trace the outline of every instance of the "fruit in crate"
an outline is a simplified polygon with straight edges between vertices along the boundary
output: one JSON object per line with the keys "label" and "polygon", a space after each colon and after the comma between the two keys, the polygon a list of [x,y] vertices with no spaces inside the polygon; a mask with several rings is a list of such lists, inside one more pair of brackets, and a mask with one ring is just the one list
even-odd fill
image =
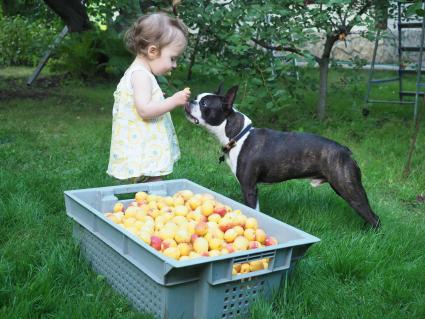
{"label": "fruit in crate", "polygon": [[[188,260],[196,258],[212,257],[274,245],[278,243],[275,237],[269,235],[262,229],[254,217],[247,216],[240,210],[235,210],[215,199],[213,195],[207,193],[201,194],[195,194],[189,190],[182,190],[170,196],[163,197],[156,195],[151,195],[145,192],[137,192],[133,201],[126,207],[123,202],[117,202],[113,207],[112,211],[104,216],[135,235],[141,240],[166,256],[178,260]],[[234,265],[232,274],[241,274],[268,268],[269,260],[265,259]]]}
{"label": "fruit in crate", "polygon": [[177,245],[180,251],[180,255],[183,256],[188,256],[192,250],[193,249],[191,244],[189,243],[181,243]]}
{"label": "fruit in crate", "polygon": [[209,244],[207,240],[203,237],[197,237],[193,244],[194,251],[199,254],[207,253],[209,249]]}
{"label": "fruit in crate", "polygon": [[162,239],[157,236],[151,236],[150,241],[151,246],[155,249],[159,251],[161,250]]}
{"label": "fruit in crate", "polygon": [[209,216],[214,213],[214,201],[212,200],[208,200],[208,199],[204,201],[201,206],[201,211],[203,215],[208,217]]}
{"label": "fruit in crate", "polygon": [[114,213],[115,212],[118,212],[123,211],[124,207],[125,206],[121,203],[119,202],[115,204],[113,208]]}
{"label": "fruit in crate", "polygon": [[267,236],[265,240],[265,246],[269,246],[276,245],[278,243],[276,238],[272,236]]}
{"label": "fruit in crate", "polygon": [[242,236],[237,236],[239,237],[236,237],[233,243],[233,246],[236,251],[240,251],[247,250],[249,246],[249,241],[246,237]]}
{"label": "fruit in crate", "polygon": [[143,192],[137,192],[135,195],[135,199],[137,203],[143,203],[147,198],[147,193]]}
{"label": "fruit in crate", "polygon": [[239,263],[234,264],[233,267],[232,271],[232,275],[239,275],[262,270],[267,270],[269,267],[270,258],[261,258],[263,259],[259,259],[247,262]]}
{"label": "fruit in crate", "polygon": [[208,231],[208,224],[206,222],[200,221],[202,222],[197,223],[195,227],[195,234],[199,236],[204,236]]}
{"label": "fruit in crate", "polygon": [[225,239],[227,243],[232,243],[238,235],[238,233],[235,229],[231,228],[227,230],[224,235],[224,239]]}
{"label": "fruit in crate", "polygon": [[178,247],[167,247],[163,252],[163,254],[171,258],[177,259],[181,256],[180,251]]}
{"label": "fruit in crate", "polygon": [[260,229],[256,229],[255,234],[255,236],[256,240],[262,244],[264,243],[267,237],[267,236],[264,230]]}
{"label": "fruit in crate", "polygon": [[186,228],[181,228],[176,231],[174,239],[175,239],[177,243],[189,243],[191,239],[191,235],[188,229]]}

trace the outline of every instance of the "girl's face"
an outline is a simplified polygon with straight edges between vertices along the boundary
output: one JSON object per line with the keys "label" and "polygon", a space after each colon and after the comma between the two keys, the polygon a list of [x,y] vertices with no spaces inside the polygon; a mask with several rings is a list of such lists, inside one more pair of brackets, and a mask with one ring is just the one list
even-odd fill
{"label": "girl's face", "polygon": [[161,75],[165,74],[169,72],[177,67],[177,59],[182,53],[184,48],[181,44],[176,42],[172,42],[172,43],[162,48],[161,52],[156,52],[149,61],[149,65],[153,74],[157,75]]}

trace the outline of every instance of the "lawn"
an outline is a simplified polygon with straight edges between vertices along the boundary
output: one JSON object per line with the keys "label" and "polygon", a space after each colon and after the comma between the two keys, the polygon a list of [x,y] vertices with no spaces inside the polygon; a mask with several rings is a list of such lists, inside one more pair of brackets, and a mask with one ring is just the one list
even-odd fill
{"label": "lawn", "polygon": [[[355,212],[326,185],[313,189],[306,180],[260,186],[261,211],[321,238],[321,242],[312,246],[291,274],[287,283],[268,301],[260,301],[252,307],[252,318],[425,318],[425,235],[425,130],[420,131],[409,178],[403,178],[402,173],[413,128],[411,107],[392,105],[372,105],[369,117],[363,117],[361,111],[366,79],[366,73],[359,73],[359,82],[341,86],[341,74],[349,71],[331,71],[331,82],[337,86],[329,93],[328,117],[321,123],[314,119],[316,95],[307,91],[304,102],[286,106],[277,119],[271,122],[266,112],[258,111],[253,121],[255,126],[268,126],[278,129],[307,131],[320,134],[349,146],[362,170],[364,183],[372,207],[382,220],[382,229],[377,232],[367,230]],[[72,238],[72,224],[65,212],[63,192],[67,190],[114,185],[116,181],[106,175],[110,144],[112,96],[117,81],[78,82],[53,74],[36,81],[33,88],[25,88],[25,81],[30,69],[0,69],[0,318],[151,318],[146,314],[141,314],[111,289],[102,276],[96,275],[81,255]],[[227,165],[217,163],[221,148],[210,135],[186,121],[181,110],[175,110],[173,116],[183,156],[168,179],[186,178],[238,201],[242,200],[238,184]],[[188,84],[193,92],[212,91],[218,83],[212,79],[206,82],[194,81]],[[382,96],[394,97],[394,86],[389,86],[379,91]],[[238,80],[227,79],[228,86]]]}

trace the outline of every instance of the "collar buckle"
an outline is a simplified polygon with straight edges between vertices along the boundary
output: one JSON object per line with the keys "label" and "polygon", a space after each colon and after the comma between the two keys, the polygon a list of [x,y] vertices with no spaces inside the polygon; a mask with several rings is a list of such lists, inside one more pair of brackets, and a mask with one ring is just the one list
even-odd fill
{"label": "collar buckle", "polygon": [[232,148],[234,148],[236,145],[238,140],[240,139],[246,134],[253,129],[252,124],[250,124],[242,130],[237,136],[232,139],[230,139],[228,143],[222,147],[222,150],[223,154],[219,159],[219,164],[221,164],[225,159],[225,154],[228,154]]}

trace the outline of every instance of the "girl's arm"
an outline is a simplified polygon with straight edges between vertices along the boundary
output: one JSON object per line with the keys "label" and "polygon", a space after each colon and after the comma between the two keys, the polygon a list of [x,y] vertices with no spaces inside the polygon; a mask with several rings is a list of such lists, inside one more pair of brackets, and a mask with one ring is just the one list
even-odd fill
{"label": "girl's arm", "polygon": [[161,115],[170,111],[176,107],[180,105],[185,105],[188,101],[189,97],[187,91],[180,91],[176,93],[172,96],[161,101],[152,101],[151,98],[152,84],[151,80],[147,74],[143,71],[135,71],[132,75],[132,82],[134,95],[134,99],[137,111],[140,116],[144,119],[149,119],[157,117]]}

